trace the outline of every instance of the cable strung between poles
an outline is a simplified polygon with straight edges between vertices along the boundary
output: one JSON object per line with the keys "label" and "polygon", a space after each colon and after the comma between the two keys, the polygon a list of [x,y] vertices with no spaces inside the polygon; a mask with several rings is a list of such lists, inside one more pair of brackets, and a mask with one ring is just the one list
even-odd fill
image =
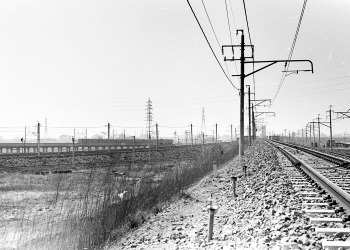
{"label": "cable strung between poles", "polygon": [[211,45],[210,44],[208,39],[198,19],[189,1],[190,0],[187,0],[187,2],[198,24],[209,46],[216,60],[226,77],[232,86],[237,90],[239,89],[233,84],[231,80],[226,73],[219,61]]}
{"label": "cable strung between poles", "polygon": [[[288,60],[291,60],[294,50],[294,49],[298,35],[303,17],[305,9],[307,2],[307,0],[304,0],[304,1],[301,13],[298,24],[297,28],[293,41],[290,53],[289,52]],[[272,106],[282,86],[287,75],[287,72],[283,72],[277,91],[273,99],[272,104]],[[286,63],[285,66],[285,71],[288,71],[290,63]]]}

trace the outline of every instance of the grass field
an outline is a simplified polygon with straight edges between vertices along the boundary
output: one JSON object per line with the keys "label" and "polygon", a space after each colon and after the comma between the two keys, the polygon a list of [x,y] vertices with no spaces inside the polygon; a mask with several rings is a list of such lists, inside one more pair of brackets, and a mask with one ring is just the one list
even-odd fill
{"label": "grass field", "polygon": [[[1,201],[0,218],[0,249],[96,249],[106,241],[115,240],[128,230],[139,225],[147,218],[147,214],[154,213],[161,209],[161,204],[202,176],[211,171],[213,160],[224,161],[234,156],[238,150],[237,144],[234,146],[225,148],[224,155],[219,147],[214,147],[192,160],[159,162],[152,164],[113,164],[103,165],[93,164],[78,172],[41,175],[17,173],[0,173],[0,197]],[[126,190],[128,195],[121,199],[120,194]]]}

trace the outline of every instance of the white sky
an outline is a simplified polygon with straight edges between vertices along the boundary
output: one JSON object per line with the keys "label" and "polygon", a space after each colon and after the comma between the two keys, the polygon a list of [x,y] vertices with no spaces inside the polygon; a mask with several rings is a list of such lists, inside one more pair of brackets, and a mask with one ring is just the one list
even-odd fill
{"label": "white sky", "polygon": [[[60,1],[46,0],[2,0],[0,4],[0,106],[0,136],[5,136],[12,132],[23,137],[24,126],[34,127],[38,121],[44,126],[47,117],[49,136],[57,136],[62,133],[73,133],[73,127],[88,127],[88,134],[106,132],[106,125],[109,121],[117,134],[125,128],[128,134],[140,134],[145,127],[145,104],[149,97],[153,103],[154,121],[158,122],[161,136],[171,136],[175,130],[182,135],[192,122],[195,132],[199,132],[202,120],[202,107],[205,107],[207,133],[211,134],[216,122],[219,127],[219,135],[229,134],[230,126],[239,127],[239,96],[227,80],[215,60],[185,0],[115,0],[111,1],[81,0]],[[346,0],[309,0],[307,5],[292,59],[308,59],[313,61],[315,73],[301,73],[287,77],[270,111],[276,112],[276,117],[268,118],[264,115],[268,130],[279,134],[285,129],[295,131],[302,128],[319,114],[324,122],[327,110],[331,104],[335,111],[347,111],[350,107],[350,72],[349,68],[350,48],[350,2]],[[303,1],[271,0],[258,1],[246,0],[247,11],[256,60],[287,59],[297,26]],[[256,74],[256,99],[273,99],[285,65],[279,64]],[[220,44],[231,44],[224,0],[204,0]],[[242,0],[226,0],[233,7],[234,23],[229,5],[229,15],[234,44],[239,44],[234,29],[244,29],[247,43],[248,39]],[[221,53],[212,32],[200,0],[191,0],[194,9],[215,51],[224,65]],[[346,119],[334,124],[335,133],[348,131],[350,120]],[[308,64],[293,64],[290,69],[308,69]],[[234,63],[228,63],[231,75],[236,73]],[[240,80],[234,76],[233,81],[237,87]],[[252,84],[252,77],[248,77],[245,84]],[[324,127],[321,132],[328,133],[328,129]],[[269,111],[267,107],[258,111]],[[247,66],[246,73],[252,70]]]}

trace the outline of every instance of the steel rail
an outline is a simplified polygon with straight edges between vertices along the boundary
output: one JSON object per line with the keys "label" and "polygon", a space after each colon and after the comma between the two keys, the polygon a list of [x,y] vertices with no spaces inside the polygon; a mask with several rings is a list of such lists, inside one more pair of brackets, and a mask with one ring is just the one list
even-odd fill
{"label": "steel rail", "polygon": [[293,144],[283,142],[272,140],[270,140],[276,143],[277,143],[294,148],[322,158],[328,161],[338,164],[342,166],[346,166],[350,165],[350,160],[333,155],[332,155],[322,152],[314,150],[308,148]]}
{"label": "steel rail", "polygon": [[289,160],[292,159],[291,162],[297,167],[298,167],[305,173],[313,180],[326,192],[335,200],[340,204],[343,209],[349,214],[350,210],[350,194],[345,191],[331,181],[301,159],[299,159],[294,155],[278,146],[276,142],[268,142],[273,145],[285,155],[286,155]]}

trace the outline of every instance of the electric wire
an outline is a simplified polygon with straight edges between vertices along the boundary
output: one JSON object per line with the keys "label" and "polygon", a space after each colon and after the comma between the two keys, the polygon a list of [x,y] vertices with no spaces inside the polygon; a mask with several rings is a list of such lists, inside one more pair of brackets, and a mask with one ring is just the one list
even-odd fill
{"label": "electric wire", "polygon": [[232,86],[237,90],[239,89],[233,84],[231,80],[226,73],[218,59],[208,39],[198,19],[189,1],[190,0],[187,0],[187,2],[198,24],[202,32],[202,33],[206,40],[208,45],[210,48],[216,60],[226,77]]}
{"label": "electric wire", "polygon": [[[302,9],[299,20],[296,31],[293,41],[292,45],[288,58],[288,60],[291,60],[294,50],[296,42],[300,28],[303,17],[307,2],[307,0],[304,0],[303,6]],[[290,63],[286,61],[285,65],[285,72],[283,72],[278,88],[273,99],[272,104],[272,106],[274,102],[284,82],[287,75],[287,73],[286,71],[288,71]]]}
{"label": "electric wire", "polygon": [[[252,42],[251,37],[250,28],[248,20],[247,11],[246,7],[245,0],[243,0],[243,4],[245,15],[245,16],[247,27],[249,37],[250,45],[252,46]],[[253,79],[253,85],[254,93],[253,91],[254,99],[255,99],[256,88],[255,79],[255,74],[252,75]],[[251,54],[253,54],[252,58],[253,62],[253,72],[255,71],[254,54],[254,52],[253,47],[252,47],[253,53]],[[256,108],[255,109],[256,111]]]}
{"label": "electric wire", "polygon": [[[219,50],[221,50],[221,46],[215,31],[210,18],[208,12],[204,3],[204,0],[201,1],[207,17],[210,24],[210,25],[215,37],[218,44]],[[226,61],[224,61],[228,74],[231,75],[227,64]],[[237,70],[237,65],[236,67],[236,72]]]}
{"label": "electric wire", "polygon": [[[227,1],[225,0],[225,4],[226,12],[228,27],[229,31],[231,44],[233,44],[232,35],[230,22],[229,13],[228,15]],[[234,61],[235,68],[236,70],[236,74],[238,74],[238,71],[236,61]],[[231,12],[232,11],[232,5],[231,7]],[[232,13],[232,17],[233,16],[233,12],[230,13]]]}
{"label": "electric wire", "polygon": [[246,7],[245,0],[243,0],[244,11],[245,13],[245,18],[246,20],[248,33],[249,37],[250,45],[252,45],[250,30],[248,20]]}

